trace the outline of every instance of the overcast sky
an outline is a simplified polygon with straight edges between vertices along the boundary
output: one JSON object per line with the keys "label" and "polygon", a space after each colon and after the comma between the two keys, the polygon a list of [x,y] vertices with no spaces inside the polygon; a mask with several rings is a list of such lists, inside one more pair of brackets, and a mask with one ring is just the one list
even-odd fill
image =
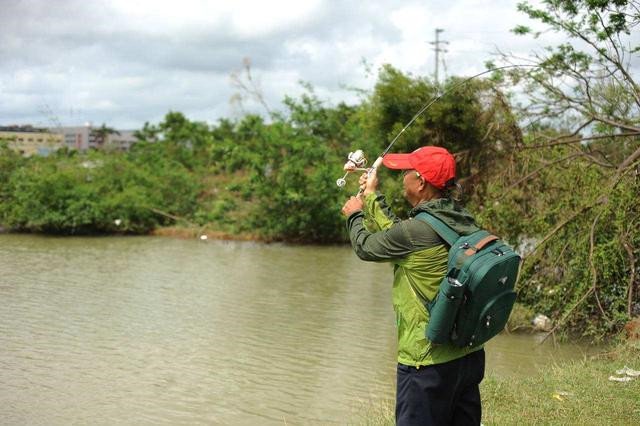
{"label": "overcast sky", "polygon": [[[252,73],[271,109],[278,110],[285,95],[296,96],[302,91],[299,81],[310,82],[321,99],[334,103],[339,101],[354,102],[358,99],[351,87],[369,89],[374,85],[378,67],[385,62],[413,75],[432,75],[434,71],[433,41],[435,28],[445,29],[440,38],[449,42],[439,75],[471,75],[484,69],[484,64],[498,48],[525,56],[540,43],[510,33],[517,24],[531,24],[523,13],[516,12],[516,1],[442,0],[420,1],[258,0],[176,1],[146,0],[77,1],[73,0],[0,0],[0,125],[23,124],[50,127],[58,123],[65,125],[79,125],[89,121],[122,129],[139,129],[145,122],[158,123],[169,110],[181,111],[190,119],[214,123],[221,117],[238,118],[244,111],[263,112],[255,102],[245,102],[242,107],[229,101],[238,90],[231,82],[230,73],[242,69],[243,58],[250,58]],[[545,44],[559,40],[559,34],[546,34]],[[365,62],[373,72],[368,73]]]}

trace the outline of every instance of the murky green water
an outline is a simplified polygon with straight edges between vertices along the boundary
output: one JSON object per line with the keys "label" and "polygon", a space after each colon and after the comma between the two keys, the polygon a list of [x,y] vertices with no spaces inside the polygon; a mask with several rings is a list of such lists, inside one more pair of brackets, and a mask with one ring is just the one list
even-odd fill
{"label": "murky green water", "polygon": [[[366,407],[394,396],[395,378],[395,335],[391,296],[391,268],[387,265],[360,262],[347,247],[307,247],[145,237],[118,238],[58,238],[0,234],[0,424],[64,425],[69,424],[343,424],[357,417]],[[542,364],[582,355],[579,347],[538,345],[534,336],[500,336],[488,345],[488,372],[499,375],[529,374]]]}

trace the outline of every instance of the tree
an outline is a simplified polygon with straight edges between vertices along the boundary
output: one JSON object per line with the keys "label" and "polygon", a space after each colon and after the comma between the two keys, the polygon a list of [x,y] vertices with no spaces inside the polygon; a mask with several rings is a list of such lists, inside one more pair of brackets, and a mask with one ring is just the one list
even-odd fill
{"label": "tree", "polygon": [[104,147],[107,141],[107,140],[110,135],[120,135],[119,131],[109,127],[108,128],[104,122],[99,128],[92,129],[90,133],[94,138],[96,145],[100,148]]}
{"label": "tree", "polygon": [[[633,41],[629,36],[632,29],[640,23],[640,3],[623,0],[546,0],[546,9],[537,9],[527,3],[522,3],[517,7],[531,18],[548,25],[555,31],[566,33],[570,37],[569,42],[546,49],[545,53],[534,55],[533,64],[538,66],[534,71],[515,71],[514,75],[527,81],[531,100],[528,115],[541,121],[562,123],[571,130],[570,136],[589,133],[593,136],[607,138],[624,138],[640,134],[640,87],[636,81],[630,62],[631,56],[640,50],[640,46],[630,45]],[[532,31],[526,26],[519,26],[514,31],[520,34],[527,34]],[[553,138],[553,143],[568,138],[567,134]],[[513,59],[503,55],[506,60]]]}
{"label": "tree", "polygon": [[[489,79],[477,79],[466,81],[460,77],[452,77],[445,82],[443,95],[417,118],[397,140],[393,148],[394,152],[410,152],[421,146],[428,145],[444,146],[456,155],[458,165],[457,175],[467,193],[481,197],[483,177],[523,138],[502,88]],[[362,123],[367,152],[380,153],[402,130],[417,113],[439,94],[438,87],[428,79],[405,74],[387,64],[381,69],[377,83],[368,103],[361,109],[366,112]],[[402,206],[401,186],[396,182],[389,182],[388,194],[393,194],[393,205]],[[395,211],[399,214],[406,208]]]}
{"label": "tree", "polygon": [[[552,315],[556,322],[554,330],[562,328],[597,337],[619,330],[629,317],[640,314],[638,299],[640,242],[640,203],[637,196],[640,190],[638,179],[640,159],[640,91],[635,70],[631,66],[631,57],[640,50],[630,33],[640,22],[640,10],[638,2],[623,0],[544,0],[539,8],[523,2],[517,7],[530,18],[568,36],[568,41],[534,54],[530,60],[532,66],[505,73],[514,83],[523,82],[528,99],[519,112],[522,119],[527,122],[528,135],[512,154],[511,163],[495,174],[489,191],[490,197],[482,202],[484,218],[505,230],[536,243],[523,266],[520,293],[523,300]],[[501,58],[508,63],[522,63],[522,59],[504,53]],[[529,27],[519,25],[514,31],[519,34],[534,34]]]}

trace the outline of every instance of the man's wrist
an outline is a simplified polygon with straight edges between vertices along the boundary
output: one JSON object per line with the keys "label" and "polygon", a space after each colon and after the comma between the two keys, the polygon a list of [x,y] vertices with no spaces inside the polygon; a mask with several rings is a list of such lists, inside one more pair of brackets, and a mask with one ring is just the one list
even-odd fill
{"label": "man's wrist", "polygon": [[358,209],[350,213],[348,216],[349,219],[353,217],[354,215],[361,214],[363,215],[364,213],[362,209]]}
{"label": "man's wrist", "polygon": [[356,210],[358,211],[354,211],[349,214],[346,219],[348,224],[350,224],[358,217],[364,217],[364,213],[363,210]]}

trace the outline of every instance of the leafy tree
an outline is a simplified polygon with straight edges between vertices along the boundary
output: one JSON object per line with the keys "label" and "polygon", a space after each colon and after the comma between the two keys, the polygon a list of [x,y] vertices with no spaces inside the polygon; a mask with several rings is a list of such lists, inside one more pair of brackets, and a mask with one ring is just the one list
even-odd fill
{"label": "leafy tree", "polygon": [[3,198],[0,203],[0,221],[13,230],[66,234],[109,233],[115,232],[132,233],[144,233],[169,222],[165,212],[172,216],[190,215],[194,211],[199,184],[186,169],[164,158],[145,165],[128,160],[124,154],[95,152],[85,156],[57,157],[32,157],[24,161],[22,167],[14,169],[3,187]]}
{"label": "leafy tree", "polygon": [[104,147],[106,143],[109,136],[115,134],[119,135],[120,133],[116,130],[110,127],[107,127],[104,122],[99,128],[92,129],[90,133],[95,139],[96,145],[100,148]]}
{"label": "leafy tree", "polygon": [[253,172],[252,186],[257,202],[251,216],[251,223],[259,229],[268,239],[289,241],[326,243],[344,239],[344,226],[339,210],[344,194],[338,191],[334,182],[341,169],[326,145],[316,144],[312,138],[296,135],[294,129],[286,128],[282,131],[289,133],[285,140],[283,132],[278,132],[279,138],[270,140],[280,149],[269,151],[272,157],[263,157],[270,168]]}
{"label": "leafy tree", "polygon": [[[526,258],[521,275],[520,293],[522,300],[553,317],[556,330],[568,330],[598,338],[618,330],[629,317],[640,314],[638,257],[640,253],[640,212],[638,170],[640,150],[640,90],[629,61],[638,48],[629,36],[640,20],[637,2],[621,0],[545,0],[538,7],[524,2],[518,6],[528,17],[568,36],[568,41],[535,54],[531,63],[536,67],[509,71],[502,76],[515,83],[523,83],[529,99],[519,112],[522,119],[529,122],[529,133],[516,148],[506,164],[494,174],[485,199],[477,201],[483,209],[483,218],[513,238],[533,243],[533,250]],[[515,31],[520,34],[532,34],[530,27],[518,26]],[[503,55],[505,63],[519,63],[523,60]]]}
{"label": "leafy tree", "polygon": [[[528,116],[542,122],[555,123],[567,128],[569,134],[563,134],[549,141],[571,143],[567,137],[582,135],[590,133],[591,140],[621,138],[622,144],[628,136],[636,136],[640,131],[640,89],[629,63],[632,56],[640,47],[631,45],[633,41],[629,36],[632,29],[640,23],[640,11],[636,2],[623,0],[606,1],[602,0],[548,0],[543,2],[545,9],[536,8],[526,3],[521,3],[518,8],[532,18],[548,25],[555,31],[567,34],[570,41],[557,46],[547,48],[544,53],[535,54],[532,63],[538,67],[531,71],[518,70],[511,73],[513,77],[525,80],[531,100],[526,112]],[[518,26],[515,31],[520,34],[527,34],[532,31],[526,26]],[[509,56],[503,55],[506,60],[510,60]]]}
{"label": "leafy tree", "polygon": [[[365,140],[370,141],[367,147],[368,151],[381,152],[394,138],[399,137],[392,150],[398,152],[410,152],[424,145],[437,145],[446,147],[456,155],[458,164],[457,175],[469,194],[480,197],[483,190],[482,182],[488,171],[496,167],[503,157],[509,155],[510,148],[518,143],[522,136],[503,89],[490,80],[477,79],[468,81],[458,77],[449,78],[442,91],[432,82],[424,78],[404,74],[388,64],[381,69],[378,81],[368,103],[362,108],[365,112],[362,124]],[[393,205],[402,207],[395,212],[402,215],[404,209],[401,184],[392,180],[385,189],[393,198]],[[406,130],[402,131],[421,109],[436,99]],[[381,170],[383,176],[387,173]]]}

